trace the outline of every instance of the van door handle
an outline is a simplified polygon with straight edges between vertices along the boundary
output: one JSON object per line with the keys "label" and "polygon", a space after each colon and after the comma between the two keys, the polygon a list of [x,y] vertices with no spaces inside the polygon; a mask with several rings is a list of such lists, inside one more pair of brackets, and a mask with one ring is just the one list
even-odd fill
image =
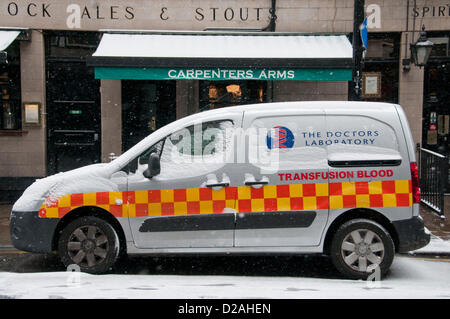
{"label": "van door handle", "polygon": [[248,181],[246,182],[245,183],[246,186],[261,185],[266,185],[270,183],[267,181]]}
{"label": "van door handle", "polygon": [[218,187],[228,187],[230,184],[226,182],[222,183],[208,184],[207,183],[206,187],[211,187],[209,188]]}

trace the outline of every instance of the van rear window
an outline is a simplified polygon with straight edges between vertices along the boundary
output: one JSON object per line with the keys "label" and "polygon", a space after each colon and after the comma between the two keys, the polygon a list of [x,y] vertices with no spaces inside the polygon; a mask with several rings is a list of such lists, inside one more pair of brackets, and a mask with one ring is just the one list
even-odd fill
{"label": "van rear window", "polygon": [[329,165],[335,167],[393,166],[400,165],[402,159],[399,150],[398,140],[394,130],[388,125],[376,119],[362,116],[326,116],[326,128],[325,139],[321,142],[326,144],[328,160]]}
{"label": "van rear window", "polygon": [[388,125],[373,118],[362,116],[354,116],[344,115],[346,116],[326,115],[326,131],[321,141],[319,140],[314,141],[312,140],[308,141],[310,144],[315,143],[323,143],[327,146],[338,146],[339,150],[344,150],[347,148],[350,150],[354,150],[354,146],[374,147],[398,151],[399,147],[395,131]]}

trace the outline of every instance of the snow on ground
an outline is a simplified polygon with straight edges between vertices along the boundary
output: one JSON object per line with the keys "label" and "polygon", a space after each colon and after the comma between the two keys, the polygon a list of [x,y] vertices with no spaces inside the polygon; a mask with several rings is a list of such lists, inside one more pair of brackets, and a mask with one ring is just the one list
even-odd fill
{"label": "snow on ground", "polygon": [[412,254],[420,253],[432,254],[430,253],[437,254],[450,254],[450,241],[447,241],[431,234],[431,238],[430,243],[426,246],[420,249],[413,251]]}
{"label": "snow on ground", "polygon": [[371,282],[336,279],[322,279],[302,277],[279,277],[269,276],[265,277],[231,276],[133,275],[94,275],[62,272],[42,273],[0,273],[0,297],[7,298],[108,298],[152,298],[177,299],[206,298],[210,299],[223,298],[243,299],[248,298],[273,298],[277,299],[324,298],[450,298],[450,262],[423,260],[416,258],[396,256],[389,276],[382,281],[377,283]]}

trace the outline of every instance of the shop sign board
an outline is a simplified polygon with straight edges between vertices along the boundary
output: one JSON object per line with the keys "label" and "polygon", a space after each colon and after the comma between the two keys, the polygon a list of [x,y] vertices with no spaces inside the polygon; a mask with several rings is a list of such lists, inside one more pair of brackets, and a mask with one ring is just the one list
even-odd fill
{"label": "shop sign board", "polygon": [[352,74],[351,69],[259,69],[250,69],[238,68],[234,69],[220,68],[131,68],[97,67],[95,70],[95,75],[97,79],[114,79],[153,80],[207,80],[211,81],[230,80],[253,80],[272,81],[289,80],[312,81],[350,81]]}

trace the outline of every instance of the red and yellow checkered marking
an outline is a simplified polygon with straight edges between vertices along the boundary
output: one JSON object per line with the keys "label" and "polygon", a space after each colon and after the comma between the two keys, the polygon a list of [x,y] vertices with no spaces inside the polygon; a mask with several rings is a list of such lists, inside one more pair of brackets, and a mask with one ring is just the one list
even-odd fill
{"label": "red and yellow checkered marking", "polygon": [[238,212],[252,212],[275,211],[286,211],[311,210],[328,209],[328,183],[316,183],[313,184],[268,185],[257,189],[250,187],[238,187],[237,194],[237,208]]}
{"label": "red and yellow checkered marking", "polygon": [[242,212],[292,211],[334,209],[342,209],[372,207],[405,207],[412,206],[412,185],[410,180],[397,180],[391,181],[320,183],[302,184],[268,185],[258,188],[248,186],[228,187],[217,190],[209,188],[171,189],[161,190],[148,190],[117,192],[107,192],[68,194],[54,200],[48,198],[43,204],[39,212],[39,217],[60,218],[72,210],[82,206],[94,206],[102,208],[108,211],[116,217],[134,217],[221,213],[227,208]]}
{"label": "red and yellow checkered marking", "polygon": [[39,211],[39,217],[56,218],[61,218],[69,212],[79,207],[86,206],[94,206],[102,208],[108,211],[116,217],[123,217],[127,216],[127,205],[122,205],[127,203],[127,192],[99,192],[95,193],[81,193],[65,195],[56,199],[52,198],[47,198],[44,202]]}
{"label": "red and yellow checkered marking", "polygon": [[412,197],[412,185],[411,180],[397,180],[393,181],[382,181],[362,182],[329,183],[329,198],[329,209],[352,208],[377,207],[405,207],[412,206],[413,202]]}
{"label": "red and yellow checkered marking", "polygon": [[235,205],[235,199],[236,187],[227,187],[217,191],[207,188],[176,189],[140,191],[129,192],[129,208],[128,212],[130,217],[151,216],[178,215],[218,213],[222,213],[225,208],[229,208],[234,209]]}

